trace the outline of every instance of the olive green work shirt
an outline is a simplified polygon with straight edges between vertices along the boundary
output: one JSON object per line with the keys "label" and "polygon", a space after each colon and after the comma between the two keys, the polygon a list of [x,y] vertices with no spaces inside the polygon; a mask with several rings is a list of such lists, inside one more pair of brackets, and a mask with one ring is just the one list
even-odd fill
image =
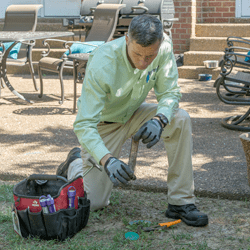
{"label": "olive green work shirt", "polygon": [[97,124],[101,121],[115,122],[124,124],[130,119],[133,114],[145,100],[150,90],[154,88],[158,103],[157,113],[162,113],[171,121],[178,106],[181,96],[178,84],[178,72],[172,46],[172,42],[168,36],[164,33],[164,39],[162,43],[157,56],[149,66],[145,70],[133,69],[127,58],[125,36],[104,44],[93,51],[90,56],[88,62],[81,95],[77,103],[78,111],[75,121],[73,125],[75,133],[81,145],[99,163],[102,158],[110,152],[105,145],[97,130]]}

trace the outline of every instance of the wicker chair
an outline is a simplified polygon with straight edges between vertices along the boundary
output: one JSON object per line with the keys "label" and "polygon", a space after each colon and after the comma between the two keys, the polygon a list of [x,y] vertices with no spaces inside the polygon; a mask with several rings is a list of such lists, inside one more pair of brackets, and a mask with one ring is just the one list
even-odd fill
{"label": "wicker chair", "polygon": [[[43,5],[11,5],[6,9],[5,16],[3,31],[28,31],[33,32],[36,30],[37,22],[37,17],[39,9],[43,7]],[[36,92],[38,89],[36,83],[36,79],[34,74],[34,70],[32,62],[32,49],[35,44],[35,40],[31,45],[22,44],[19,51],[17,59],[7,58],[7,65],[18,66],[23,66],[27,64],[29,65],[30,72],[33,80],[34,85]],[[5,86],[4,85],[0,77],[1,84],[0,82],[0,88]]]}
{"label": "wicker chair", "polygon": [[[98,41],[102,41],[106,42],[110,41],[113,37],[118,19],[119,11],[126,5],[120,4],[101,4],[96,7],[94,13],[94,17],[93,24],[89,32],[87,37],[85,38],[85,42]],[[48,71],[58,73],[60,81],[61,87],[61,99],[58,104],[62,104],[64,100],[63,68],[69,68],[73,70],[73,61],[68,59],[66,55],[61,58],[48,57],[50,50],[49,41],[54,41],[61,42],[64,46],[64,48],[68,48],[71,55],[71,52],[69,44],[75,43],[79,43],[84,44],[84,43],[72,41],[66,41],[54,39],[44,39],[44,45],[48,47],[48,51],[43,53],[43,58],[39,60],[38,68],[38,72],[40,79],[40,93],[39,97],[41,98],[43,95],[43,86],[42,71]],[[89,54],[86,54],[85,64],[87,63]]]}

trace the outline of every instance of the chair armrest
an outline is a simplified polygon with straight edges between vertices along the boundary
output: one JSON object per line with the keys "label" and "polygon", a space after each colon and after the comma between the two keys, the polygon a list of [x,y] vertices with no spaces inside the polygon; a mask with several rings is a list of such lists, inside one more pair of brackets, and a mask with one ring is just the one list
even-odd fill
{"label": "chair armrest", "polygon": [[42,42],[43,44],[43,46],[47,48],[47,52],[45,51],[42,52],[42,57],[45,57],[49,55],[50,51],[50,46],[49,42],[57,42],[62,43],[65,48],[65,44],[69,41],[57,39],[46,39]]}
{"label": "chair armrest", "polygon": [[86,43],[88,42],[71,41],[67,41],[65,44],[65,45],[74,44],[72,43],[77,44],[83,44],[89,46],[99,47],[99,45],[90,44],[92,43],[90,42]]}
{"label": "chair armrest", "polygon": [[[234,47],[230,48],[226,48],[225,50],[225,53],[222,60],[221,59],[220,64],[222,73],[225,65],[227,69],[228,68],[232,67],[231,68],[230,72],[231,71],[233,67],[248,69],[249,71],[250,67],[250,62],[244,60],[245,58],[250,57],[247,53],[245,53],[244,54],[244,50],[248,52],[250,50],[247,48],[238,47]],[[243,50],[243,51],[235,52],[234,49],[239,49]]]}
{"label": "chair armrest", "polygon": [[234,46],[234,43],[241,43],[250,45],[250,40],[245,38],[239,37],[231,36],[227,38],[227,43],[228,47],[230,47]]}
{"label": "chair armrest", "polygon": [[[221,75],[225,76],[231,73],[234,67],[248,69],[250,69],[250,63],[245,61],[239,61],[238,57],[245,57],[243,58],[250,57],[249,55],[240,53],[238,51],[237,53],[229,51],[225,53],[223,60],[221,63]],[[240,65],[239,66],[237,63],[238,63],[242,64]]]}

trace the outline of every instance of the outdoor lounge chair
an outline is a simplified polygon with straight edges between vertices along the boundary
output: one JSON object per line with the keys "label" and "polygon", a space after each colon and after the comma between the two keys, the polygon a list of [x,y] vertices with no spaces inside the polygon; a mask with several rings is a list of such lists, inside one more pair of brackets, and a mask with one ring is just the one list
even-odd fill
{"label": "outdoor lounge chair", "polygon": [[[247,46],[250,45],[250,41],[246,39],[233,37],[233,43],[229,44],[230,46],[225,50],[225,54],[223,59],[221,62],[221,71],[220,75],[214,83],[214,87],[216,87],[216,92],[218,96],[221,101],[227,104],[233,105],[237,105],[250,106],[250,60],[244,60],[250,56],[246,54],[250,49],[249,47],[240,47],[236,46],[236,41]],[[237,130],[242,131],[250,131],[250,107],[245,114],[241,115],[232,116],[222,119],[221,124],[225,127],[229,129]],[[228,40],[230,41],[231,36]]]}
{"label": "outdoor lounge chair", "polygon": [[[44,6],[40,4],[36,5],[28,5],[11,5],[6,9],[5,16],[3,31],[28,31],[32,32],[36,31],[37,21],[38,10]],[[31,75],[33,80],[34,85],[36,92],[38,89],[36,83],[32,61],[32,49],[35,44],[35,40],[29,45],[27,45],[22,43],[19,51],[17,55],[17,59],[9,58],[7,60],[7,65],[19,66],[23,66],[28,63]],[[0,88],[5,86],[4,85],[0,77]]]}
{"label": "outdoor lounge chair", "polygon": [[[68,59],[68,57],[64,54],[62,58],[58,58],[48,57],[50,50],[49,41],[55,41],[62,42],[65,48],[69,49],[69,54],[74,53],[72,46],[78,44],[82,44],[83,48],[88,47],[96,42],[102,42],[102,43],[110,41],[113,37],[115,30],[118,18],[119,11],[127,5],[121,4],[101,4],[96,7],[94,14],[94,18],[91,30],[89,31],[88,35],[85,39],[85,42],[66,41],[53,39],[46,39],[43,44],[48,47],[48,51],[43,53],[43,58],[39,60],[38,71],[40,79],[40,99],[43,95],[43,86],[42,71],[49,71],[53,72],[58,73],[61,85],[61,99],[58,104],[62,104],[64,100],[63,68],[69,68],[73,70],[73,61]],[[82,63],[85,63],[85,68],[90,53],[86,53],[85,61],[84,59]],[[73,44],[74,44],[70,47],[69,44]],[[87,41],[90,44],[86,44]],[[96,45],[93,46],[96,47]]]}
{"label": "outdoor lounge chair", "polygon": [[[241,56],[245,51],[246,55],[250,49],[250,40],[245,38],[239,37],[231,36],[227,38],[227,43],[228,47],[226,48],[225,49],[225,55],[227,52],[227,56],[231,56],[230,57],[235,67],[245,68],[243,67],[247,66],[245,67],[248,68],[250,64],[245,62],[245,57],[239,56],[237,56],[236,52],[241,52]],[[221,66],[224,60],[224,56],[220,59],[219,66]],[[234,54],[232,55],[228,54],[228,52],[234,52]]]}

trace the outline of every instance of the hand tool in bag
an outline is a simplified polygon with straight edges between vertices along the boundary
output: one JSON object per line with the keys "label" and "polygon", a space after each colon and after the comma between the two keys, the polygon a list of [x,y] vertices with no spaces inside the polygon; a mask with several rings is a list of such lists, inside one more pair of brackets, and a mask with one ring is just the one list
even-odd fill
{"label": "hand tool in bag", "polygon": [[147,232],[159,230],[165,228],[165,227],[169,227],[173,225],[177,224],[181,222],[181,219],[178,220],[170,222],[160,223],[158,225],[149,227],[144,227],[140,226],[142,225],[138,226],[137,231],[138,232],[140,233],[141,231],[142,229],[142,231]]}

